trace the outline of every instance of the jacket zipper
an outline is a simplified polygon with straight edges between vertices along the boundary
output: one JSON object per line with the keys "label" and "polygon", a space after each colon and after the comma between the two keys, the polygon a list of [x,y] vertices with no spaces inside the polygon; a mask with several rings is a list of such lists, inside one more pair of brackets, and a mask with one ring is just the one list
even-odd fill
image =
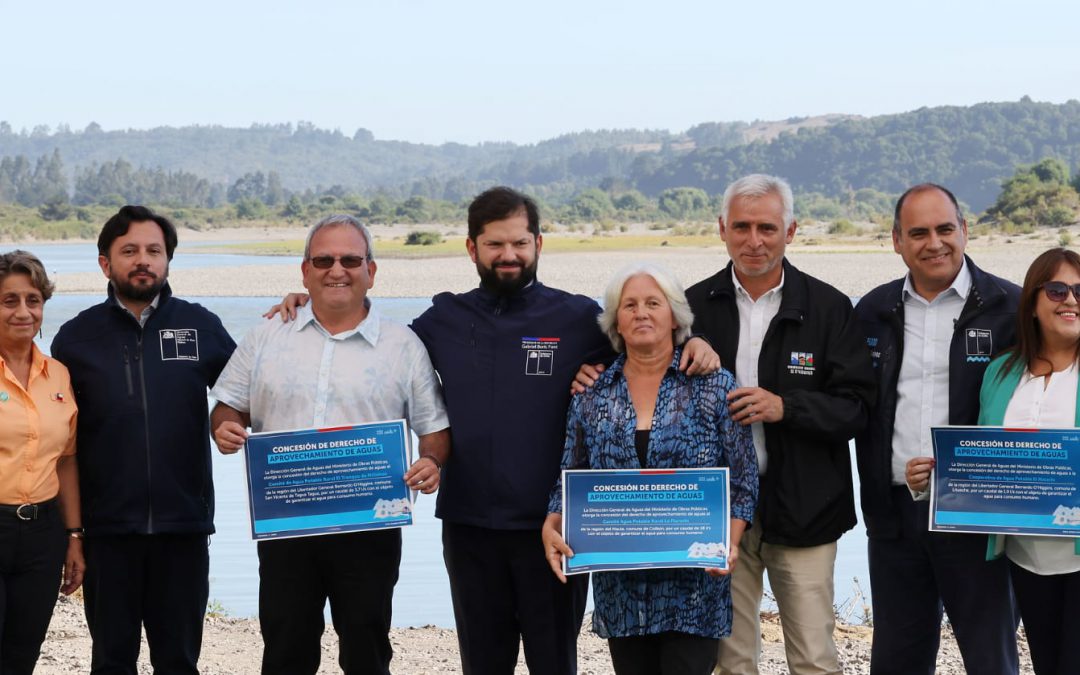
{"label": "jacket zipper", "polygon": [[133,378],[131,368],[129,351],[127,345],[123,345],[123,359],[125,371],[128,396],[130,398],[134,396],[133,383]]}
{"label": "jacket zipper", "polygon": [[150,425],[143,360],[141,356],[142,352],[142,337],[141,332],[136,344],[135,360],[138,365],[143,410],[147,467],[148,510],[147,533],[153,534],[152,485]]}

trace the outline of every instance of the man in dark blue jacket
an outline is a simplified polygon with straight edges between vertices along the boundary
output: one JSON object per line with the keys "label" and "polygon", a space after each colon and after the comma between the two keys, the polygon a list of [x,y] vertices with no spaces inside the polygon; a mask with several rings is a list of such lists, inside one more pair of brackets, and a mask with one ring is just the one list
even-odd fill
{"label": "man in dark blue jacket", "polygon": [[[595,320],[601,308],[592,299],[544,286],[535,277],[542,240],[537,207],[533,200],[506,187],[495,187],[479,195],[469,207],[467,249],[480,277],[480,287],[464,294],[441,293],[434,298],[432,307],[412,323],[442,380],[451,427],[452,452],[443,472],[436,513],[443,521],[444,558],[449,576],[464,674],[511,675],[514,671],[520,641],[531,673],[563,674],[576,673],[576,639],[584,612],[588,575],[577,575],[562,585],[548,568],[539,534],[547,512],[547,498],[559,472],[572,379],[581,364],[612,360],[614,354]],[[718,366],[715,355],[698,339],[681,365]]]}
{"label": "man in dark blue jacket", "polygon": [[964,254],[968,228],[953,194],[940,185],[924,184],[910,188],[897,200],[892,239],[910,272],[906,276],[873,289],[859,301],[855,312],[868,343],[877,376],[878,396],[867,427],[856,439],[862,508],[867,530],[874,622],[871,673],[934,673],[943,608],[948,615],[968,673],[1017,673],[1016,619],[1006,560],[985,561],[986,536],[928,532],[928,502],[907,487],[907,474],[928,471],[932,460],[931,426],[976,424],[979,410],[978,395],[983,373],[992,357],[1015,343],[1018,286],[982,271]]}
{"label": "man in dark blue jacket", "polygon": [[178,240],[171,222],[142,206],[125,206],[105,224],[98,240],[99,264],[109,283],[107,299],[62,325],[52,345],[52,355],[68,366],[79,411],[77,441],[87,569],[84,584],[87,622],[93,639],[91,673],[135,673],[143,625],[150,645],[150,659],[156,673],[195,674],[201,645],[203,618],[208,597],[208,536],[213,532],[214,496],[211,469],[207,393],[236,346],[217,317],[203,307],[173,297],[167,281],[168,267]]}
{"label": "man in dark blue jacket", "polygon": [[584,612],[588,578],[581,574],[564,587],[548,569],[538,534],[546,514],[547,497],[556,479],[564,436],[571,378],[583,361],[611,360],[610,347],[595,321],[600,307],[589,298],[546,287],[535,279],[541,243],[538,212],[532,200],[507,188],[495,188],[479,196],[469,208],[468,251],[480,274],[481,287],[464,294],[437,294],[432,307],[411,324],[425,344],[442,382],[451,425],[452,455],[444,469],[435,514],[443,520],[444,558],[449,576],[464,674],[512,674],[522,638],[530,672],[575,673],[577,635]]}

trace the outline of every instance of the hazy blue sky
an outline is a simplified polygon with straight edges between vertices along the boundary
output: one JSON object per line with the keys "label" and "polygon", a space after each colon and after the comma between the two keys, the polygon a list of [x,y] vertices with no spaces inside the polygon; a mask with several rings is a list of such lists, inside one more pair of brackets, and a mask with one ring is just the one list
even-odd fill
{"label": "hazy blue sky", "polygon": [[94,120],[107,129],[198,124],[237,126],[304,120],[351,135],[359,126],[372,130],[377,138],[423,142],[503,140],[531,142],[576,130],[631,127],[681,130],[700,122],[783,118],[837,112],[873,115],[930,106],[1032,98],[1056,103],[1080,97],[1080,4],[1074,1],[890,2],[742,2],[663,0],[501,2],[460,0],[305,1],[185,0],[179,2],[0,0],[0,118],[18,128],[65,123],[78,130]]}

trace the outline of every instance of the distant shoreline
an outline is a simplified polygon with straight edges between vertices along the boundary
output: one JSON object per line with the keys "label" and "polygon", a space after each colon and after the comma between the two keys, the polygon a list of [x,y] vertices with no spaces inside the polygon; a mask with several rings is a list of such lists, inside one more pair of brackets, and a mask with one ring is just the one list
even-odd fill
{"label": "distant shoreline", "polygon": [[[713,275],[727,264],[728,258],[721,246],[705,248],[658,248],[645,250],[603,251],[584,253],[541,253],[538,277],[546,285],[593,297],[601,296],[608,281],[620,267],[633,262],[650,261],[667,266],[687,286]],[[901,258],[891,250],[891,244],[871,253],[864,247],[823,251],[820,247],[790,245],[787,252],[789,261],[802,270],[831,284],[849,296],[859,297],[877,285],[902,276],[906,271]],[[279,297],[289,292],[303,290],[298,255],[296,265],[276,264],[171,270],[170,281],[175,293],[182,296],[208,296]],[[430,297],[442,291],[463,292],[474,288],[478,282],[475,267],[463,250],[460,255],[430,258],[379,258],[372,297]],[[1048,241],[984,244],[977,241],[969,245],[969,253],[979,267],[1020,284],[1030,262],[1042,251],[1056,244]],[[56,274],[57,292],[68,294],[100,294],[104,283],[101,272]]]}
{"label": "distant shoreline", "polygon": [[[598,298],[617,269],[631,262],[652,261],[669,267],[686,287],[714,274],[729,262],[718,234],[666,235],[650,230],[648,224],[636,224],[626,231],[592,236],[568,231],[547,234],[539,265],[539,280],[550,286]],[[169,274],[175,293],[188,296],[278,297],[302,289],[299,250],[308,230],[303,227],[182,230],[177,254],[215,252],[243,255],[275,247],[292,252],[297,265],[271,264],[236,267],[210,266],[199,269],[173,269]],[[476,287],[476,269],[465,253],[462,226],[432,225],[402,226],[372,226],[378,269],[372,297],[429,297],[443,291],[462,292]],[[906,271],[900,256],[893,252],[891,238],[881,234],[845,238],[826,234],[823,223],[800,227],[786,254],[796,267],[831,284],[851,297],[859,297],[875,286],[903,275]],[[1026,236],[987,235],[969,241],[968,252],[981,268],[1020,284],[1030,262],[1042,251],[1058,245],[1057,231],[1044,230]],[[56,274],[57,292],[69,294],[99,294],[104,286],[100,272]],[[435,230],[452,240],[436,246],[401,247],[402,238],[413,230]],[[93,244],[88,241],[39,242],[0,243],[0,251],[20,246],[32,252],[37,245],[64,243]]]}

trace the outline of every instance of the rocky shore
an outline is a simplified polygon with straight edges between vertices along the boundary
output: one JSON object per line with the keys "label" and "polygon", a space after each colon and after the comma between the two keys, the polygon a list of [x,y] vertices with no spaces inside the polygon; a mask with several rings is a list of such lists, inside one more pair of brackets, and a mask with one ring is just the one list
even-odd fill
{"label": "rocky shore", "polygon": [[[200,670],[203,675],[253,675],[258,673],[262,647],[257,620],[251,619],[210,616],[206,621]],[[62,597],[58,603],[36,672],[40,675],[70,675],[89,671],[91,644],[80,600]],[[395,652],[391,670],[400,675],[422,675],[460,673],[455,631],[426,625],[425,627],[392,629],[391,639]],[[840,625],[835,633],[845,674],[860,674],[869,672],[871,628]],[[613,675],[606,643],[590,632],[587,619],[578,644],[579,674],[584,675]],[[780,674],[787,672],[779,623],[775,616],[764,616],[762,674]],[[960,675],[965,672],[952,633],[947,628],[943,631],[936,671],[942,675]],[[341,671],[336,665],[337,636],[329,625],[324,635],[322,665],[318,673],[330,675]],[[152,674],[145,640],[139,658],[139,675]],[[1020,638],[1019,643],[1022,653],[1022,673],[1032,673],[1025,642]],[[516,672],[523,675],[529,672],[521,655]]]}

